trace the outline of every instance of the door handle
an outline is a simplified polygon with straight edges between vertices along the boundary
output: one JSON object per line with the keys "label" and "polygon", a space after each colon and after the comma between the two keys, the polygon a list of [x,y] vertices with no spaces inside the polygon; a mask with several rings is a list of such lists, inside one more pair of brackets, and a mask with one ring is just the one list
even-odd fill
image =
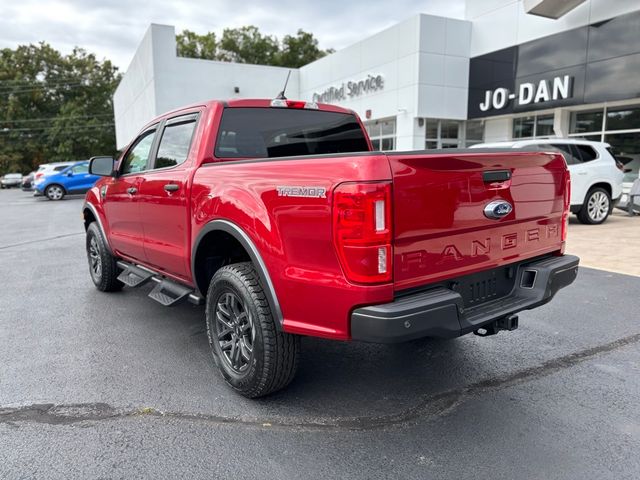
{"label": "door handle", "polygon": [[131,187],[127,189],[127,193],[130,195],[133,195],[137,193],[137,188],[133,187]]}
{"label": "door handle", "polygon": [[588,172],[578,172],[579,175],[587,175]]}
{"label": "door handle", "polygon": [[171,184],[168,184],[164,185],[164,190],[168,192],[174,192],[178,190],[179,190],[179,185],[170,183]]}

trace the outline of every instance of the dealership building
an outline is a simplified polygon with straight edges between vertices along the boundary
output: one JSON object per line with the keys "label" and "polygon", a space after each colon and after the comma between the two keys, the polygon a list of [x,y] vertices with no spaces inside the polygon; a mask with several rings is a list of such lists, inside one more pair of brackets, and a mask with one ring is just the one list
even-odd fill
{"label": "dealership building", "polygon": [[[301,68],[292,70],[287,89],[287,98],[338,104],[356,111],[364,121],[376,149],[387,150],[463,147],[482,142],[551,136],[578,137],[609,142],[616,147],[619,153],[640,162],[640,2],[636,0],[467,0],[465,20],[419,14]],[[125,146],[145,123],[157,115],[183,105],[211,99],[248,98],[274,98],[283,87],[289,68],[221,62],[177,57],[175,29],[171,26],[151,24],[113,97],[118,148]]]}

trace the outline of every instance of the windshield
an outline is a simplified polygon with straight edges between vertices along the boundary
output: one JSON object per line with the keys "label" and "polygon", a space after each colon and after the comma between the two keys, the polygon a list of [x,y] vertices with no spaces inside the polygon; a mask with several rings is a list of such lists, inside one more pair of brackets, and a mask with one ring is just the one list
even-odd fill
{"label": "windshield", "polygon": [[342,113],[311,110],[276,108],[226,108],[223,114],[216,144],[215,155],[222,158],[268,158],[288,156],[359,152],[369,150],[365,135],[355,115]]}

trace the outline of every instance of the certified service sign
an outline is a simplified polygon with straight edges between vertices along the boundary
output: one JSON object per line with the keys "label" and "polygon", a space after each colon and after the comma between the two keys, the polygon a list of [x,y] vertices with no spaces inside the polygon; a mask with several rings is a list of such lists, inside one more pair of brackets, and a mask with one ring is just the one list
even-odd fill
{"label": "certified service sign", "polygon": [[369,74],[366,78],[355,81],[348,81],[343,83],[338,86],[332,86],[321,92],[314,92],[312,96],[312,101],[318,103],[332,103],[341,101],[350,98],[357,97],[361,95],[375,92],[384,89],[384,79],[382,75],[373,75]]}

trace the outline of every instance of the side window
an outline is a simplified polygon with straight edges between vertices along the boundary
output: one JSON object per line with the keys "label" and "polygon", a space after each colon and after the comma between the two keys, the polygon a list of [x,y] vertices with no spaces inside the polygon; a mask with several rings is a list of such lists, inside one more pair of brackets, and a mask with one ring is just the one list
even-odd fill
{"label": "side window", "polygon": [[156,130],[149,130],[141,135],[133,146],[128,152],[122,162],[120,173],[122,174],[142,172],[142,171],[146,170],[148,160],[155,136]]}
{"label": "side window", "polygon": [[578,152],[573,145],[569,144],[552,144],[552,146],[561,151],[564,155],[567,165],[573,165],[581,163],[580,157]]}
{"label": "side window", "polygon": [[153,168],[157,169],[170,167],[182,164],[187,159],[196,123],[196,117],[192,115],[184,116],[184,120],[180,120],[169,123],[164,128]]}
{"label": "side window", "polygon": [[591,146],[587,145],[576,144],[575,146],[579,152],[581,157],[582,162],[586,162],[591,161],[597,158],[597,154]]}
{"label": "side window", "polygon": [[58,166],[54,168],[54,172],[55,171],[59,172],[66,169],[67,167],[68,169],[68,165],[64,165],[62,166]]}
{"label": "side window", "polygon": [[88,173],[88,164],[81,164],[73,167],[72,170],[73,174],[84,174]]}

